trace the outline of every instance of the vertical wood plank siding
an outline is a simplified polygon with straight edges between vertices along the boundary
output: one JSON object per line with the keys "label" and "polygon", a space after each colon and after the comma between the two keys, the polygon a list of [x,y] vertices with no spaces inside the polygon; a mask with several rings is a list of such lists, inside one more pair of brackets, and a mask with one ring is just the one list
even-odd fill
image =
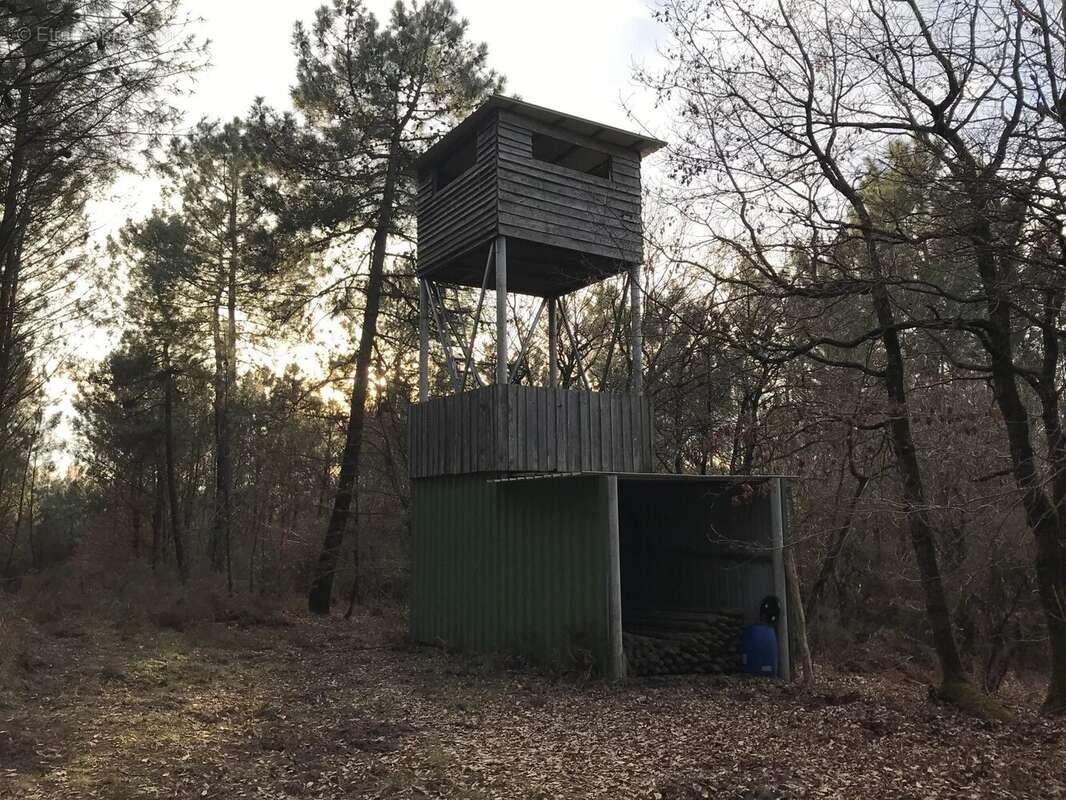
{"label": "vertical wood plank siding", "polygon": [[412,478],[482,472],[652,472],[653,434],[649,399],[622,393],[601,393],[512,385],[485,387],[457,395],[436,398],[411,406],[409,422],[409,464]]}

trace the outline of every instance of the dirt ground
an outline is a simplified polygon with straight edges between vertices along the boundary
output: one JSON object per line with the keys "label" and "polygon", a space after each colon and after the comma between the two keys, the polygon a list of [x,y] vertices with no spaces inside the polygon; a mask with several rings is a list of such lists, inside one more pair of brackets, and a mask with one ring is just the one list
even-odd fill
{"label": "dirt ground", "polygon": [[1066,798],[1066,725],[1042,721],[1030,707],[1016,707],[1018,721],[1002,725],[965,719],[928,702],[923,685],[902,675],[828,676],[810,693],[763,680],[698,678],[642,680],[617,688],[571,676],[556,678],[502,663],[406,644],[399,619],[366,614],[350,622],[292,617],[286,624],[242,628],[214,623],[180,631],[54,630],[0,690],[0,797],[23,800],[77,798],[625,798],[954,798]]}

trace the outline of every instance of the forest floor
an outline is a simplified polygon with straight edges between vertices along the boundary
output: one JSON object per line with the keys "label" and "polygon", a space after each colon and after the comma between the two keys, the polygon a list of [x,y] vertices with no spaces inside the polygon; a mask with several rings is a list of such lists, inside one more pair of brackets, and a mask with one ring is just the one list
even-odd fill
{"label": "forest floor", "polygon": [[549,676],[491,659],[479,659],[406,644],[397,617],[364,615],[350,621],[282,618],[271,625],[195,625],[183,631],[93,629],[53,624],[0,689],[0,797],[24,800],[172,798],[656,798],[667,800],[698,798],[1066,798],[1066,725],[1041,720],[1029,706],[1015,706],[1016,722],[984,724],[929,703],[924,686],[900,673],[858,676],[829,673],[813,691],[741,678],[646,679],[615,688],[595,681]]}

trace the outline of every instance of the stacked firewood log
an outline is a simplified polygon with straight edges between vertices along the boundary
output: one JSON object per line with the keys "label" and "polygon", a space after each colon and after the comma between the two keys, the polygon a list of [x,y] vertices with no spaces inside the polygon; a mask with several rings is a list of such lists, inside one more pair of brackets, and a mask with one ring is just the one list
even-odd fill
{"label": "stacked firewood log", "polygon": [[728,612],[719,613],[675,610],[659,610],[642,612],[624,620],[623,643],[629,674],[652,675],[694,673],[712,673],[721,674],[739,672],[741,668],[740,635],[744,623],[740,614]]}

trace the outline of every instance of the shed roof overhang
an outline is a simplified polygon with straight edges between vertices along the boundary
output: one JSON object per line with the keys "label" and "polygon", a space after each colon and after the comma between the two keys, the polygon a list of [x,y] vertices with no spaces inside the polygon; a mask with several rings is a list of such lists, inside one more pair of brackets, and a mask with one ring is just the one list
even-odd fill
{"label": "shed roof overhang", "polygon": [[548,473],[534,473],[487,479],[491,483],[507,483],[537,480],[561,480],[594,476],[604,476],[615,477],[624,481],[651,481],[705,483],[738,483],[764,481],[775,479],[795,479],[796,475],[776,474],[731,475],[722,474],[714,475],[659,473],[602,472],[587,471],[582,472]]}
{"label": "shed roof overhang", "polygon": [[519,99],[502,95],[493,95],[421,155],[416,162],[416,167],[419,171],[450,151],[454,145],[470,133],[477,130],[483,120],[496,110],[507,110],[534,119],[546,125],[616,147],[638,152],[642,158],[665,146],[665,142],[655,138],[617,128],[529,103]]}

